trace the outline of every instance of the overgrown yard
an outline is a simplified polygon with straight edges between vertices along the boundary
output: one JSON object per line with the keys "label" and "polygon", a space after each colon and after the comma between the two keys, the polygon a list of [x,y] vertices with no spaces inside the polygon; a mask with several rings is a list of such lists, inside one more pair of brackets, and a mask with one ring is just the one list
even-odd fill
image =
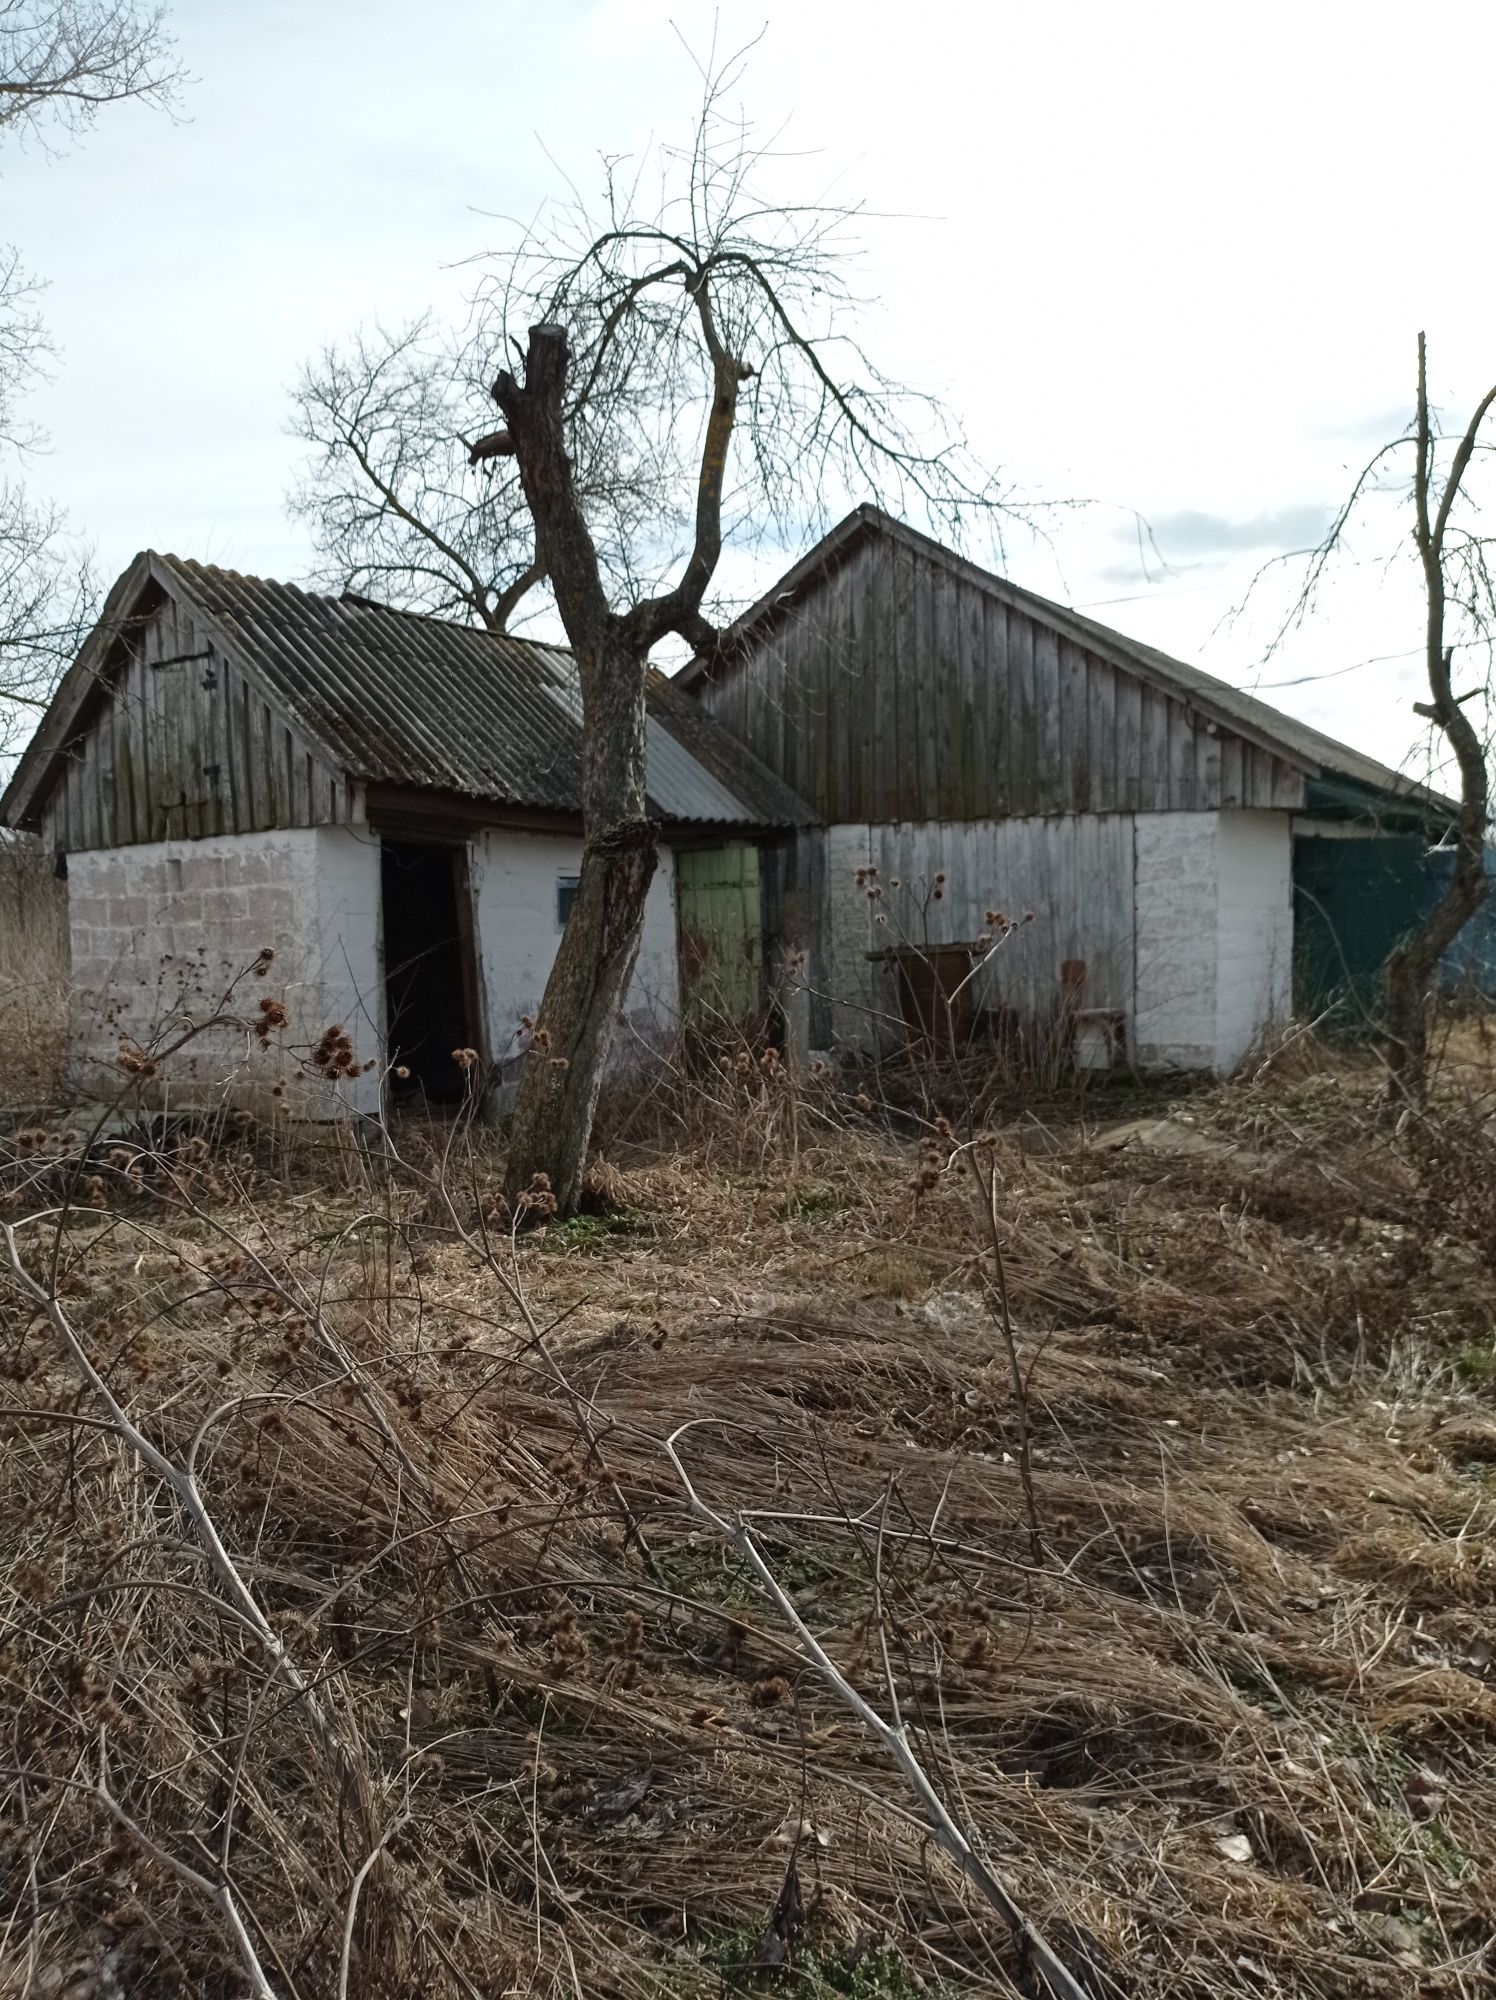
{"label": "overgrown yard", "polygon": [[[950,1165],[955,1140],[819,1079],[794,1102],[776,1073],[733,1074],[731,1116],[699,1117],[671,1143],[616,1134],[591,1215],[508,1239],[494,1199],[501,1164],[489,1138],[405,1125],[368,1150],[286,1153],[260,1135],[83,1144],[51,1123],[14,1139],[6,1210],[32,1291],[6,1281],[0,1563],[4,1701],[0,1988],[15,1995],[212,1994],[383,1996],[1044,1993],[1041,1971],[938,1844],[897,1765],[818,1671],[742,1555],[688,1506],[667,1437],[706,1506],[744,1523],[811,1634],[907,1742],[952,1814],[1089,1995],[1471,1995],[1491,1989],[1496,1901],[1495,1170],[1485,1128],[1486,1052],[1473,1034],[1430,1120],[1380,1132],[1370,1064],[1315,1056],[1146,1112],[1091,1102],[997,1121],[997,1215],[1031,1440],[1033,1519],[1023,1491],[1023,1431],[975,1176]],[[65,1347],[68,1326],[177,1485],[129,1444]],[[243,1585],[241,1600],[204,1550],[213,1530]]]}

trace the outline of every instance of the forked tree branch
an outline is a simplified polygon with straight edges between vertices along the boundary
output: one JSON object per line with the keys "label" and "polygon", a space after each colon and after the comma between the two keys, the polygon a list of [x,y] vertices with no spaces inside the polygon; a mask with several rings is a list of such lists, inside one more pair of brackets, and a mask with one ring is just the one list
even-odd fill
{"label": "forked tree branch", "polygon": [[214,1882],[153,1839],[113,1795],[108,1784],[104,1737],[101,1730],[99,1749],[99,1771],[93,1792],[98,1801],[141,1851],[216,1908],[239,1954],[255,2000],[279,2000],[265,1972],[233,1892],[227,1881]]}
{"label": "forked tree branch", "polygon": [[834,1696],[848,1707],[885,1749],[920,1802],[934,1838],[1009,1927],[1024,1961],[1042,1976],[1054,2000],[1091,2000],[1084,1986],[1072,1974],[1010,1892],[982,1858],[970,1836],[957,1823],[911,1749],[905,1724],[891,1724],[853,1687],[814,1636],[762,1554],[743,1519],[729,1520],[703,1501],[680,1458],[679,1442],[690,1432],[717,1421],[703,1417],[680,1426],[663,1443],[692,1514],[716,1532],[739,1553],[782,1618],[791,1628],[804,1654]]}
{"label": "forked tree branch", "polygon": [[[226,1546],[200,1491],[191,1463],[179,1466],[145,1436],[95,1365],[53,1289],[39,1282],[25,1267],[15,1224],[0,1223],[10,1275],[20,1290],[46,1318],[84,1384],[104,1408],[116,1434],[141,1463],[165,1485],[172,1494],[235,1613],[253,1633],[267,1659],[272,1674],[296,1700],[345,1799],[358,1818],[371,1845],[379,1839],[366,1775],[353,1757],[323,1703],[279,1637]],[[31,1224],[47,1220],[44,1212],[26,1218]]]}

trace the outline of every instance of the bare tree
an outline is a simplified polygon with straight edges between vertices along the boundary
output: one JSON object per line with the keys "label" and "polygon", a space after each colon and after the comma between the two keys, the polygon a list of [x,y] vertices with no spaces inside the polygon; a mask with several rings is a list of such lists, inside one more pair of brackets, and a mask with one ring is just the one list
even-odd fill
{"label": "bare tree", "polygon": [[79,550],[57,508],[32,504],[19,484],[0,481],[0,763],[16,750],[47,705],[61,673],[76,654],[93,621],[97,596],[87,555]]}
{"label": "bare tree", "polygon": [[[936,404],[881,376],[845,328],[857,303],[847,284],[856,208],[798,203],[763,185],[804,170],[755,140],[725,103],[743,73],[740,57],[704,74],[704,101],[688,146],[660,156],[661,190],[648,198],[616,161],[606,163],[601,207],[594,212],[576,195],[497,259],[484,301],[516,365],[501,367],[491,391],[505,424],[473,445],[476,462],[513,461],[533,525],[534,545],[579,668],[583,708],[583,857],[577,894],[541,1006],[512,1124],[508,1184],[515,1200],[543,1173],[563,1213],[576,1205],[606,1055],[637,955],[658,838],[645,802],[645,679],[650,650],[669,638],[710,654],[723,642],[707,604],[725,544],[763,540],[794,548],[850,495],[871,496],[951,532],[1003,502]],[[604,461],[652,502],[611,575],[595,538],[577,468]]]}
{"label": "bare tree", "polygon": [[[398,330],[359,331],[342,346],[329,347],[303,374],[294,393],[294,433],[311,448],[290,508],[309,523],[319,561],[314,581],[323,587],[369,592],[401,606],[508,631],[522,608],[528,613],[546,580],[519,474],[512,461],[475,449],[493,424],[488,381],[496,335],[492,312],[484,311],[461,336],[438,331],[429,316]],[[589,436],[590,456],[574,464],[573,477],[606,576],[615,587],[627,588],[632,539],[648,522],[653,500],[637,464],[619,468],[606,430]]]}
{"label": "bare tree", "polygon": [[295,432],[311,449],[291,510],[309,523],[319,560],[318,584],[372,593],[400,605],[505,631],[520,604],[542,579],[527,508],[512,467],[471,465],[471,447],[487,423],[483,364],[488,347],[436,335],[429,319],[396,331],[359,332],[343,347],[330,347],[304,372],[295,392]]}
{"label": "bare tree", "polygon": [[[29,497],[19,474],[26,456],[41,440],[23,414],[24,394],[46,365],[51,350],[37,306],[38,286],[25,273],[16,247],[0,244],[0,760],[28,732],[92,623],[96,596],[87,561],[58,509]],[[167,104],[179,79],[161,9],[143,9],[126,0],[0,0],[0,135],[75,136],[90,125],[103,105],[134,99]]]}
{"label": "bare tree", "polygon": [[158,105],[169,104],[182,77],[165,24],[165,8],[140,7],[135,0],[0,0],[0,126],[16,131],[75,134],[91,125],[102,107],[135,99]]}
{"label": "bare tree", "polygon": [[[1331,563],[1343,549],[1365,497],[1383,489],[1388,468],[1411,449],[1412,533],[1424,603],[1424,664],[1429,700],[1412,705],[1434,731],[1435,764],[1452,759],[1459,776],[1459,799],[1453,825],[1454,867],[1444,895],[1392,952],[1385,967],[1385,1019],[1391,1102],[1421,1104],[1426,1096],[1429,1003],[1443,955],[1489,893],[1485,859],[1489,823],[1490,664],[1496,633],[1496,580],[1490,568],[1491,537],[1482,530],[1480,499],[1469,478],[1476,459],[1496,449],[1483,435],[1496,402],[1496,384],[1486,391],[1443,462],[1439,421],[1428,391],[1425,334],[1418,333],[1415,411],[1408,429],[1373,452],[1308,565],[1274,646],[1313,609]],[[1454,662],[1457,651],[1483,658],[1486,670],[1475,684],[1455,695]],[[1480,725],[1470,719],[1472,705],[1482,717]]]}
{"label": "bare tree", "polygon": [[10,753],[44,709],[58,677],[77,650],[92,620],[94,593],[86,557],[78,549],[58,508],[29,498],[19,472],[39,438],[24,412],[24,391],[44,369],[50,349],[35,304],[37,288],[25,277],[15,250],[0,245],[0,761]]}
{"label": "bare tree", "polygon": [[1447,470],[1440,470],[1428,393],[1425,335],[1419,332],[1413,474],[1414,538],[1422,571],[1426,603],[1425,664],[1430,700],[1414,706],[1442,735],[1460,773],[1459,807],[1454,828],[1455,866],[1442,899],[1389,958],[1387,970],[1387,1020],[1390,1062],[1396,1093],[1420,1104],[1427,1084],[1428,995],[1444,953],[1489,893],[1484,854],[1490,815],[1486,743],[1467,711],[1467,704],[1489,695],[1489,678],[1457,697],[1453,690],[1454,621],[1466,628],[1461,636],[1484,651],[1489,670],[1491,637],[1496,633],[1496,587],[1487,558],[1492,539],[1481,532],[1479,520],[1460,508],[1472,459],[1482,446],[1481,433],[1496,398],[1496,384],[1484,393],[1456,445]]}

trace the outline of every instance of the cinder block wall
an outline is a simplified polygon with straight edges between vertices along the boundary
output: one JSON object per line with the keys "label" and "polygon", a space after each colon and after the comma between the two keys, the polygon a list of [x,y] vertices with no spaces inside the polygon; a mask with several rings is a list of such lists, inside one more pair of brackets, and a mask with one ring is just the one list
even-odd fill
{"label": "cinder block wall", "polygon": [[[226,1100],[262,1111],[279,1101],[303,1116],[333,1116],[339,1105],[367,1111],[379,1101],[376,1075],[330,1087],[308,1080],[301,1058],[332,1023],[345,1027],[361,1059],[378,1056],[383,1013],[378,950],[379,864],[377,840],[355,828],[332,827],[237,835],[76,853],[69,857],[68,892],[72,982],[70,1067],[74,1083],[87,1094],[111,1099],[120,1087],[119,1051],[123,1041],[147,1048],[223,1008],[249,1019],[266,995],[284,1003],[290,1018],[265,1051],[247,1028],[227,1026],[210,1031],[164,1061],[152,1089],[157,1101],[193,1107]],[[243,975],[266,946],[276,954],[264,978]]]}

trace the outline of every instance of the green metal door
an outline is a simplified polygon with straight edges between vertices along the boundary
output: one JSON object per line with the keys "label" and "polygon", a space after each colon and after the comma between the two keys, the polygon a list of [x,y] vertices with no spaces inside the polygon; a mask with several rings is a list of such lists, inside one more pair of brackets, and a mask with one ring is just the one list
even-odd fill
{"label": "green metal door", "polygon": [[1299,1016],[1320,1021],[1327,1031],[1350,1037],[1374,1034],[1380,1026],[1383,1008],[1382,969],[1391,950],[1418,922],[1424,890],[1423,844],[1417,836],[1379,836],[1366,839],[1302,836],[1294,841],[1294,1005]]}
{"label": "green metal door", "polygon": [[675,876],[683,1014],[692,1026],[747,1025],[761,1010],[763,963],[758,849],[750,843],[734,842],[715,847],[676,850]]}

